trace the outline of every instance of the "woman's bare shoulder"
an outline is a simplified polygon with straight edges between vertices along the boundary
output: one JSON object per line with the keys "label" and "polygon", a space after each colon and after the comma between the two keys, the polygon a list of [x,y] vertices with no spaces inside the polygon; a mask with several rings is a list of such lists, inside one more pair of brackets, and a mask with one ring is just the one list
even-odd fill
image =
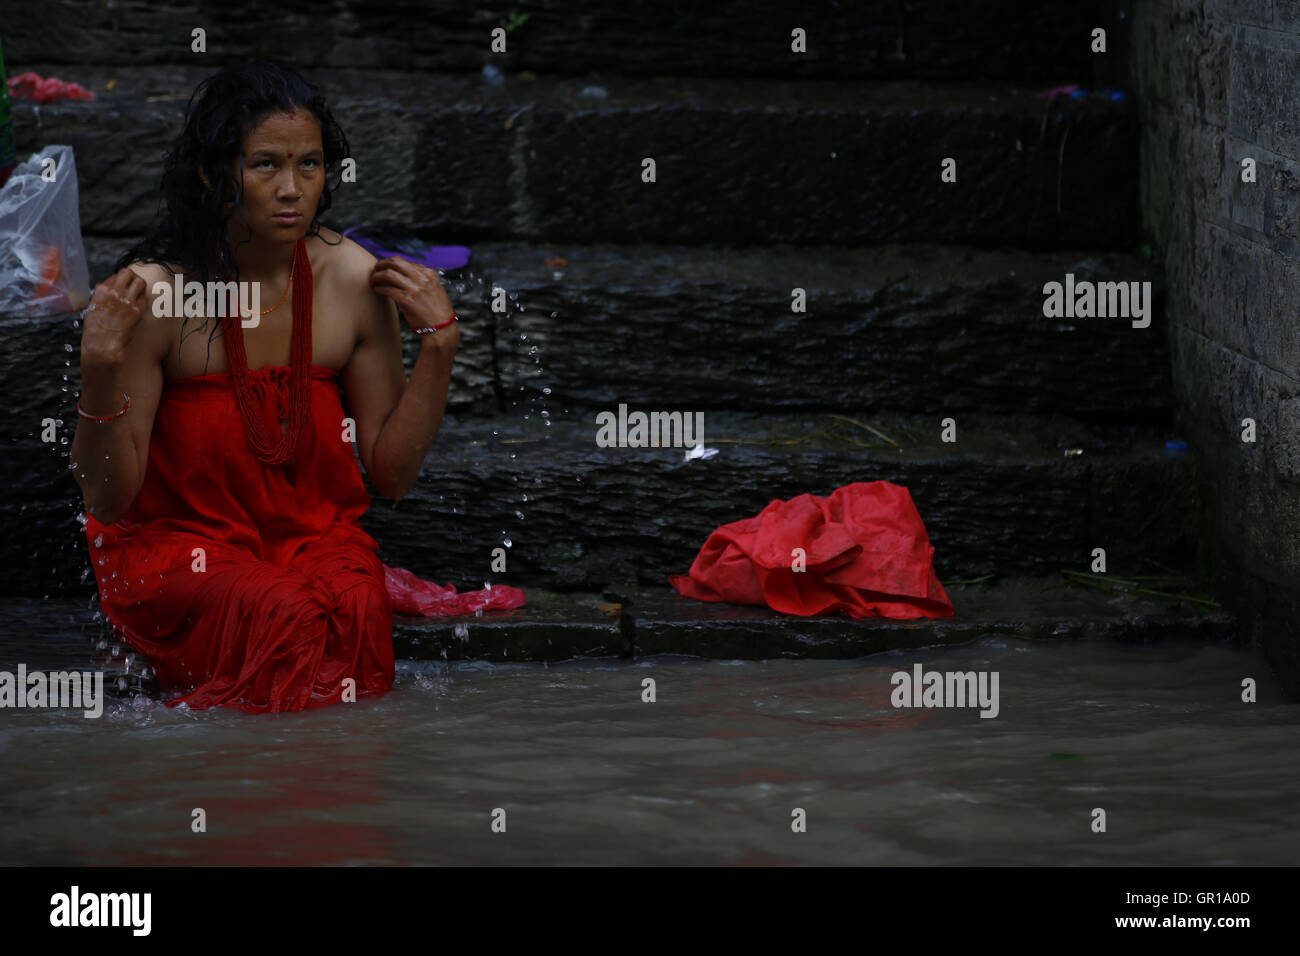
{"label": "woman's bare shoulder", "polygon": [[355,342],[367,337],[369,325],[383,309],[384,300],[375,294],[370,284],[370,278],[377,261],[374,255],[353,240],[336,232],[322,228],[322,248],[329,249],[322,258],[327,270],[323,275],[317,275],[317,281],[329,291],[329,298],[334,308],[354,324]]}
{"label": "woman's bare shoulder", "polygon": [[334,231],[322,227],[320,231],[330,269],[345,285],[368,287],[368,277],[377,260],[374,255],[353,240]]}
{"label": "woman's bare shoulder", "polygon": [[175,274],[183,272],[178,264],[167,264],[153,261],[133,260],[126,266],[139,275],[148,283],[160,280],[170,282]]}

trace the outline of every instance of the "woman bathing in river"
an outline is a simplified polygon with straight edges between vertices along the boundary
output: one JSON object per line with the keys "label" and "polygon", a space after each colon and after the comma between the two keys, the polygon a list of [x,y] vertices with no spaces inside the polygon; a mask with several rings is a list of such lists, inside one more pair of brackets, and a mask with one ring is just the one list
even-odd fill
{"label": "woman bathing in river", "polygon": [[[70,461],[86,505],[86,534],[105,617],[155,668],[162,688],[189,691],[171,702],[200,708],[223,704],[252,712],[301,710],[388,691],[394,678],[392,616],[376,542],[358,523],[370,504],[357,459],[377,491],[397,501],[411,489],[443,418],[460,328],[436,271],[396,258],[382,260],[317,221],[330,205],[330,184],[347,155],[347,142],[316,90],[294,71],[268,62],[224,69],[201,83],[189,102],[183,131],[168,153],[162,186],[165,212],[150,234],[118,260],[116,274],[96,287],[84,319],[80,360],[83,385]],[[259,282],[260,314],[203,314],[196,317],[172,293],[177,272],[185,282]],[[411,378],[405,378],[398,307],[422,344]]]}

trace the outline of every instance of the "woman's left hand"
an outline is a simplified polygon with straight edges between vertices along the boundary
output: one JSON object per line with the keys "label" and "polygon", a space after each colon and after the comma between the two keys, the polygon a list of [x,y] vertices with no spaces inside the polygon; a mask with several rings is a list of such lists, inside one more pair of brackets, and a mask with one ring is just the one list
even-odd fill
{"label": "woman's left hand", "polygon": [[[436,271],[399,257],[390,257],[378,261],[373,268],[369,280],[370,286],[375,293],[391,299],[399,306],[410,328],[414,329],[441,324],[452,316],[454,309]],[[431,340],[437,347],[454,352],[460,337],[459,322],[454,322],[446,327],[421,335],[422,343]]]}

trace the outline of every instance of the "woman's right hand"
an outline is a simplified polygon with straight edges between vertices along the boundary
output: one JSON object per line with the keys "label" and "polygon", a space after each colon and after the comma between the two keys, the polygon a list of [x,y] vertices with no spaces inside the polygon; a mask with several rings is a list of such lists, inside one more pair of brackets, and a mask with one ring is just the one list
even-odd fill
{"label": "woman's right hand", "polygon": [[96,285],[89,305],[83,316],[81,351],[81,363],[83,367],[119,367],[124,362],[128,347],[144,314],[148,301],[145,280],[129,267],[125,267],[104,282]]}

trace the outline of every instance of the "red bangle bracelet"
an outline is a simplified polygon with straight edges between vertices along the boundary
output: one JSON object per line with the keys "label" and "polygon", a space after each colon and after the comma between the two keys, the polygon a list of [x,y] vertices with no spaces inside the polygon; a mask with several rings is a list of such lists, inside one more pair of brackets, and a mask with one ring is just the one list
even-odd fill
{"label": "red bangle bracelet", "polygon": [[451,318],[440,324],[433,326],[428,326],[412,330],[419,334],[425,334],[430,332],[434,332],[451,324],[458,321],[458,315],[453,311]]}
{"label": "red bangle bracelet", "polygon": [[81,408],[79,398],[76,404],[76,409],[79,415],[93,422],[103,422],[112,420],[124,414],[129,408],[129,396],[125,392],[123,393],[124,403],[123,408],[116,412],[108,415],[100,416],[92,415],[86,412]]}

